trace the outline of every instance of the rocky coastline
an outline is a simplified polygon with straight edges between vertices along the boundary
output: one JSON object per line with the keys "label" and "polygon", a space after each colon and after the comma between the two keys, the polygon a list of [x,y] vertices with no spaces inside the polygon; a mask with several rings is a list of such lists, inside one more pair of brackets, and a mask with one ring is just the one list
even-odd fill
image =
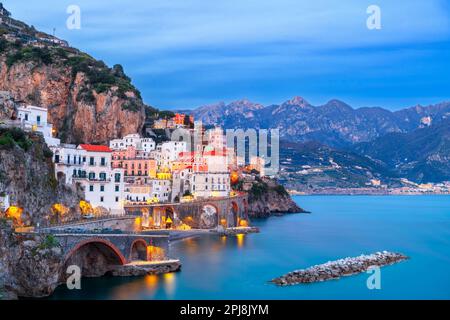
{"label": "rocky coastline", "polygon": [[338,279],[343,276],[348,276],[358,274],[367,271],[369,267],[374,266],[380,267],[397,263],[409,259],[408,257],[402,254],[384,251],[368,255],[362,255],[357,257],[340,259],[341,260],[331,261],[305,269],[294,271],[270,281],[275,284],[281,286],[312,283]]}
{"label": "rocky coastline", "polygon": [[248,175],[243,180],[241,189],[248,193],[248,210],[249,218],[266,218],[272,216],[277,216],[294,213],[310,213],[298,206],[292,199],[290,195],[282,185],[275,179],[267,177],[261,177],[253,175]]}

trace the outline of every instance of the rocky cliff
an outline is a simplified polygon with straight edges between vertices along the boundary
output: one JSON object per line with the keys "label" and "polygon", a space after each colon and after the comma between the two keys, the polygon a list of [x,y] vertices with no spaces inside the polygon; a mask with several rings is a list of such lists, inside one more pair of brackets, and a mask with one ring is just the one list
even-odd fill
{"label": "rocky cliff", "polygon": [[18,129],[9,129],[0,126],[0,194],[9,195],[11,204],[18,208],[14,218],[19,225],[35,225],[39,222],[41,226],[47,225],[52,222],[60,222],[74,219],[80,216],[79,202],[82,196],[82,192],[66,185],[62,182],[56,180],[54,174],[54,166],[52,162],[52,154],[40,134],[28,134]]}
{"label": "rocky cliff", "polygon": [[279,215],[291,213],[305,213],[306,211],[299,207],[292,199],[284,187],[277,182],[277,180],[266,177],[260,177],[253,175],[248,175],[242,179],[238,188],[247,192],[248,192],[248,213],[251,218],[262,218],[274,215]]}
{"label": "rocky cliff", "polygon": [[62,257],[62,251],[56,241],[50,236],[29,235],[25,237],[22,235],[14,234],[10,226],[4,219],[0,219],[0,300],[4,299],[6,300],[17,299],[18,296],[23,297],[42,297],[47,296],[52,293],[58,284],[60,274]]}
{"label": "rocky cliff", "polygon": [[49,121],[54,124],[58,137],[68,143],[105,143],[111,139],[123,136],[130,133],[140,132],[143,126],[145,118],[145,108],[138,90],[133,86],[120,65],[110,68],[103,63],[75,49],[53,45],[29,44],[7,41],[4,34],[0,40],[0,90],[9,91],[18,102],[46,107],[49,109]]}
{"label": "rocky cliff", "polygon": [[7,92],[0,91],[0,121],[6,119],[11,119],[16,116],[17,112],[17,109],[18,105],[11,95],[11,93]]}

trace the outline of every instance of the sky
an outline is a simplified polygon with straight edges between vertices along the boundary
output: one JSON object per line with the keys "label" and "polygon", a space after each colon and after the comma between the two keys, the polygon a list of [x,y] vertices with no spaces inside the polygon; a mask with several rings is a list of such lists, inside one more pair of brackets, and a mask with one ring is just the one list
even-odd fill
{"label": "sky", "polygon": [[[332,99],[341,99],[356,108],[378,106],[393,110],[419,104],[426,105],[450,100],[450,0],[313,0],[97,0],[39,0],[3,0],[3,4],[16,18],[50,34],[56,28],[56,36],[69,41],[70,45],[86,52],[111,66],[120,62],[142,94],[145,103],[163,109],[187,109],[222,101],[229,102],[245,98],[265,105],[281,103],[295,96],[301,96],[314,105],[321,105]],[[370,15],[366,11],[371,4],[380,7],[381,29],[369,29],[366,22]],[[80,29],[68,29],[66,23],[69,17],[67,9],[71,4],[80,7]]]}

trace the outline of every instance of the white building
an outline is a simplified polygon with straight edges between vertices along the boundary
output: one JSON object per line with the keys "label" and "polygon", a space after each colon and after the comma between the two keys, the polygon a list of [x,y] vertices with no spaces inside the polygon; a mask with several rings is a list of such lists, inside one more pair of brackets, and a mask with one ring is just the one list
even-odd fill
{"label": "white building", "polygon": [[65,184],[72,184],[74,176],[81,176],[83,171],[85,171],[85,163],[87,158],[87,154],[86,150],[77,148],[77,145],[64,144],[60,144],[62,145],[51,147],[51,149],[53,152],[53,161],[55,165],[55,174],[58,179],[64,179]]}
{"label": "white building", "polygon": [[230,183],[230,174],[227,172],[195,172],[191,174],[190,183],[190,191],[192,195],[196,198],[223,197],[229,197],[231,188]]}
{"label": "white building", "polygon": [[152,189],[151,191],[151,186],[147,184],[145,185],[141,185],[127,184],[125,187],[125,198],[127,202],[138,203],[142,202],[145,203],[152,200],[153,198]]}
{"label": "white building", "polygon": [[75,183],[81,185],[85,193],[85,200],[89,202],[94,208],[98,207],[102,207],[110,211],[111,214],[123,214],[124,194],[125,194],[124,181],[124,174],[123,169],[111,169],[111,158],[112,150],[106,146],[87,145],[83,144],[77,147],[73,145],[63,145],[53,148],[55,167],[55,173],[58,178],[64,178],[66,183],[70,184]]}
{"label": "white building", "polygon": [[36,131],[42,133],[45,140],[48,146],[56,146],[60,144],[60,140],[53,137],[53,128],[52,124],[48,123],[48,110],[45,108],[34,106],[22,106],[18,108],[18,119],[21,123],[21,126],[27,131]]}
{"label": "white building", "polygon": [[0,196],[0,213],[5,212],[10,206],[9,195],[5,194],[1,195]]}
{"label": "white building", "polygon": [[192,169],[188,168],[180,170],[173,171],[172,173],[172,190],[170,202],[178,202],[175,200],[181,200],[186,191],[190,191],[191,190],[190,183],[190,178],[192,173]]}
{"label": "white building", "polygon": [[136,150],[141,151],[148,153],[151,151],[155,150],[156,146],[155,141],[150,138],[143,138],[138,134],[131,134],[126,136],[121,139],[115,139],[110,142],[110,148],[116,150],[124,150],[128,148],[126,147],[132,146],[136,148]]}
{"label": "white building", "polygon": [[170,142],[165,142],[157,146],[156,152],[155,154],[155,158],[160,169],[169,168],[171,162],[178,160],[180,152],[187,152],[187,143],[183,141],[168,141]]}
{"label": "white building", "polygon": [[158,199],[158,202],[167,202],[169,201],[171,197],[172,185],[172,180],[170,179],[150,179],[148,182],[151,188],[152,197]]}

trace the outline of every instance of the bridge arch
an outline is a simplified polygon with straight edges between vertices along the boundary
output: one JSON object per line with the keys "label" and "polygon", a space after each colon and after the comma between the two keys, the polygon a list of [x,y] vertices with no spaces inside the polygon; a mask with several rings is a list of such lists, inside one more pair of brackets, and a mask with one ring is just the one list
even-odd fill
{"label": "bridge arch", "polygon": [[143,239],[135,239],[131,245],[130,250],[130,255],[129,260],[132,261],[139,260],[146,261],[147,259],[147,242]]}
{"label": "bridge arch", "polygon": [[83,276],[89,277],[96,276],[102,276],[111,270],[114,265],[123,265],[127,263],[127,260],[118,248],[114,244],[107,240],[99,238],[90,238],[82,241],[76,244],[66,255],[64,261],[61,277],[63,279],[68,276],[65,272],[68,266],[73,265],[80,267]]}

